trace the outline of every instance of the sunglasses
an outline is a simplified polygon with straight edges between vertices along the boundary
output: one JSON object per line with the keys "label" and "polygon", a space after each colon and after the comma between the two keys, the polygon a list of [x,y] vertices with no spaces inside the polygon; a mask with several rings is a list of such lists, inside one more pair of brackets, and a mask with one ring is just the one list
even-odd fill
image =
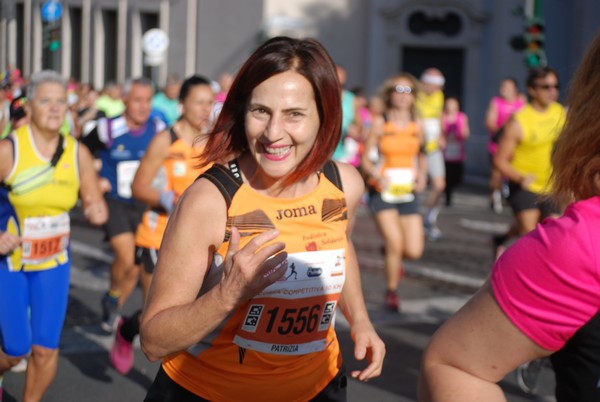
{"label": "sunglasses", "polygon": [[410,86],[406,86],[402,85],[399,84],[394,87],[394,91],[397,93],[400,93],[409,94],[413,92],[413,90]]}
{"label": "sunglasses", "polygon": [[547,84],[543,84],[541,85],[536,85],[535,87],[539,89],[547,90],[552,89],[559,89],[559,84],[552,84],[554,85]]}

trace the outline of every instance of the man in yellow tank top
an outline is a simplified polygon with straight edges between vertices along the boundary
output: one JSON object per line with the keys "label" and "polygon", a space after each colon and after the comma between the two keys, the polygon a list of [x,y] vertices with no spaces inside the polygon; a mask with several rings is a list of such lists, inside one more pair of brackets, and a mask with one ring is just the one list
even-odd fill
{"label": "man in yellow tank top", "polygon": [[541,198],[546,192],[552,169],[550,157],[554,143],[563,126],[565,118],[565,108],[557,102],[559,92],[558,78],[555,71],[548,67],[530,70],[526,83],[529,101],[523,108],[514,114],[507,124],[494,159],[494,164],[509,181],[509,204],[513,210],[516,222],[508,233],[494,238],[497,254],[502,251],[503,245],[510,237],[520,236],[534,229],[536,224],[545,217],[559,213],[549,202]]}
{"label": "man in yellow tank top", "polygon": [[424,148],[427,156],[427,165],[428,175],[431,185],[431,189],[427,199],[427,212],[424,219],[427,238],[432,241],[439,240],[442,234],[436,224],[439,211],[439,205],[441,197],[446,185],[445,176],[445,167],[443,154],[444,142],[441,120],[444,104],[444,98],[443,89],[445,82],[444,76],[438,68],[426,68],[420,77],[421,89],[417,94],[415,105],[418,116],[421,120],[425,137],[425,144]]}

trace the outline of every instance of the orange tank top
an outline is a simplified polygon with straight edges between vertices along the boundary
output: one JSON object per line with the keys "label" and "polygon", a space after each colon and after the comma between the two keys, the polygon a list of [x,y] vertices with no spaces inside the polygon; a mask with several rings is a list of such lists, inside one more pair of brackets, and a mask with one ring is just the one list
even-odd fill
{"label": "orange tank top", "polygon": [[388,120],[384,126],[384,133],[379,139],[378,147],[381,158],[380,167],[380,175],[386,179],[384,188],[378,188],[381,194],[383,200],[389,203],[400,203],[411,202],[415,199],[414,190],[414,185],[416,178],[416,162],[420,146],[419,131],[419,127],[415,122],[411,122],[404,127],[399,127]]}
{"label": "orange tank top", "polygon": [[225,240],[219,248],[205,280],[201,293],[218,283],[222,272],[221,264],[229,244],[228,240],[232,224],[240,230],[242,247],[258,234],[275,227],[280,231],[279,241],[285,242],[288,255],[286,274],[281,279],[235,311],[209,336],[198,345],[163,360],[163,367],[170,378],[193,393],[211,401],[237,401],[250,400],[273,401],[307,401],[320,393],[339,371],[342,358],[333,324],[334,315],[345,279],[345,263],[347,212],[345,197],[340,183],[334,184],[340,178],[336,167],[331,161],[321,174],[318,186],[308,195],[290,199],[272,198],[258,193],[242,182],[235,166],[230,163],[230,169],[216,164],[202,176],[217,184],[228,203],[228,215]]}
{"label": "orange tank top", "polygon": [[[178,137],[175,133],[173,129],[170,130],[172,143],[169,147],[168,155],[161,168],[165,177],[165,190],[174,192],[177,199],[181,195],[188,186],[192,184],[197,177],[206,170],[209,166],[206,167],[201,170],[197,168],[198,162],[197,158],[201,153],[203,148],[191,146],[188,142]],[[152,208],[145,211],[141,222],[138,226],[136,233],[136,246],[158,250],[168,221],[168,214],[161,208]]]}
{"label": "orange tank top", "polygon": [[397,127],[394,123],[387,121],[384,126],[384,133],[379,139],[378,147],[380,155],[382,159],[382,163],[381,167],[382,171],[387,168],[410,168],[414,169],[416,165],[416,159],[418,155],[420,146],[419,131],[418,125],[414,122],[409,123],[406,127]]}

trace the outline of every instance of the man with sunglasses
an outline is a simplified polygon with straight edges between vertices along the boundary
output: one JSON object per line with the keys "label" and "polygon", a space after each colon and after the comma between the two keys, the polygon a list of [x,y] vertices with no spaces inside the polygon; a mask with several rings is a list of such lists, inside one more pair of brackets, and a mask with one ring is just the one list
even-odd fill
{"label": "man with sunglasses", "polygon": [[507,234],[494,237],[497,257],[503,251],[504,245],[511,236],[521,236],[534,229],[537,223],[547,216],[556,215],[560,212],[547,200],[542,197],[547,191],[548,183],[552,170],[550,158],[553,145],[564,123],[566,113],[564,107],[557,102],[559,89],[557,72],[549,67],[543,67],[530,70],[526,83],[529,102],[513,116],[506,125],[505,132],[500,141],[497,153],[494,158],[494,163],[503,176],[509,180],[509,195],[508,200],[515,217],[515,224]]}

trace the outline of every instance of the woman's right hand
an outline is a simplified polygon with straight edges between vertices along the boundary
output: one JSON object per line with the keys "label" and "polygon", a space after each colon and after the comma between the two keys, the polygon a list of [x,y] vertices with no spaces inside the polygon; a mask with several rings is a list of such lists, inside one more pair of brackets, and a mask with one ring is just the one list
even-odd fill
{"label": "woman's right hand", "polygon": [[240,250],[239,248],[240,236],[238,229],[232,226],[229,247],[223,263],[223,274],[220,284],[221,293],[224,301],[233,308],[254,297],[283,276],[287,269],[287,252],[283,251],[286,243],[274,241],[279,234],[279,230],[273,229],[265,232],[255,237]]}
{"label": "woman's right hand", "polygon": [[20,238],[16,235],[6,232],[0,232],[0,255],[8,255],[15,251],[20,245]]}

